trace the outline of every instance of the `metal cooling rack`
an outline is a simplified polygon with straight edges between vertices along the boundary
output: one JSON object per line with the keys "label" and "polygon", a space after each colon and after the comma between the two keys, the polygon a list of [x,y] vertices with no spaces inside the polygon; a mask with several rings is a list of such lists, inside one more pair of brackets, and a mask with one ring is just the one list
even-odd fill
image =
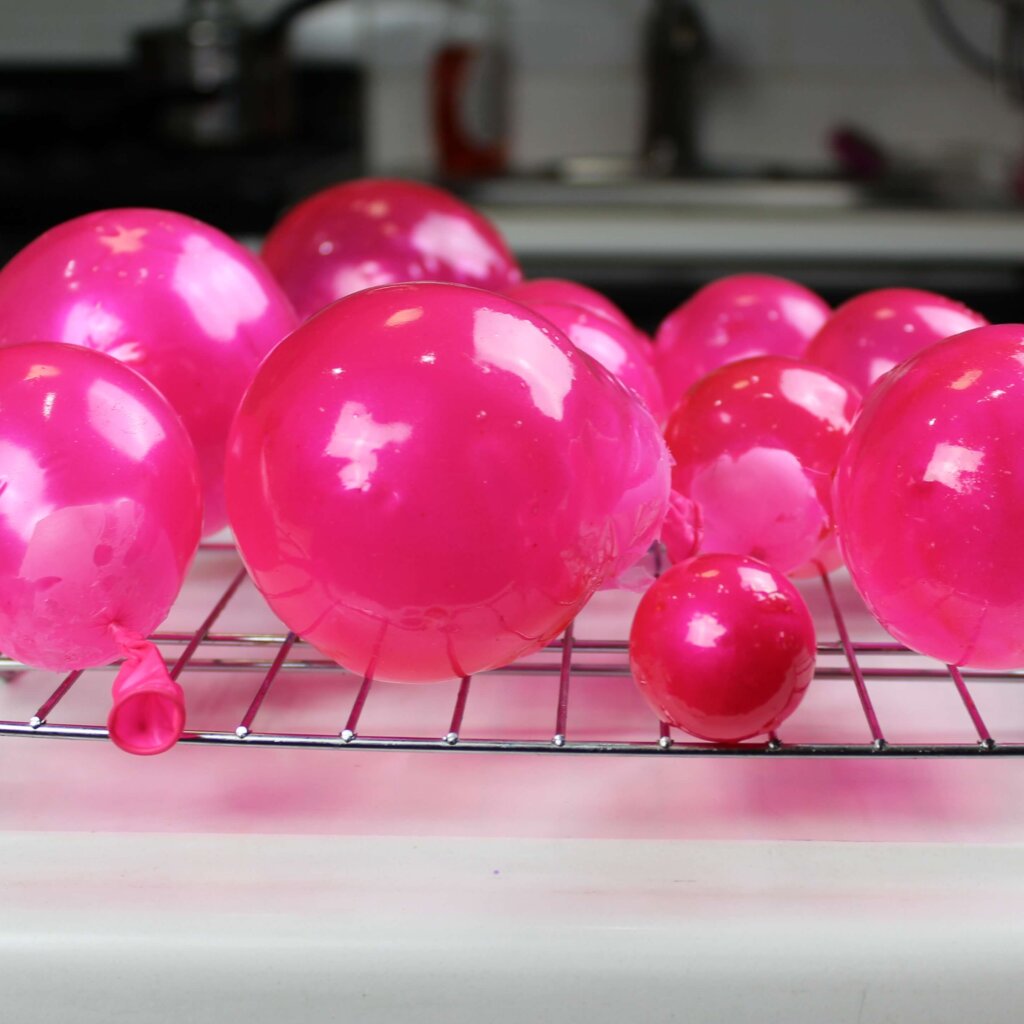
{"label": "metal cooling rack", "polygon": [[[365,735],[358,730],[364,709],[373,698],[374,680],[366,676],[359,685],[344,722],[325,723],[325,731],[293,733],[258,729],[261,708],[280,672],[345,672],[291,633],[216,632],[215,627],[245,578],[244,570],[237,569],[220,592],[202,622],[192,632],[159,632],[152,639],[164,649],[182,647],[180,654],[167,662],[173,679],[192,671],[221,674],[234,686],[251,686],[252,697],[243,716],[215,731],[186,731],[180,743],[235,747],[278,747],[371,750],[629,755],[667,757],[718,756],[739,757],[944,757],[1024,755],[1024,742],[997,740],[981,715],[969,688],[972,681],[1024,681],[1024,672],[980,673],[937,664],[922,665],[920,657],[897,643],[853,640],[830,579],[823,573],[820,582],[839,640],[819,642],[817,679],[853,685],[866,729],[864,742],[787,742],[775,735],[735,745],[718,745],[686,738],[651,716],[649,736],[631,741],[573,738],[571,709],[574,679],[581,675],[629,676],[627,643],[621,640],[576,640],[572,625],[539,655],[484,675],[543,676],[557,681],[557,698],[550,710],[550,738],[491,738],[463,733],[464,716],[473,692],[474,677],[462,678],[446,723],[425,722],[422,735]],[[887,737],[865,682],[872,677],[953,686],[976,742],[894,742]],[[103,740],[109,737],[104,725],[52,722],[63,700],[85,673],[76,670],[64,677],[27,721],[0,721],[0,736]],[[26,666],[0,655],[0,676],[13,680]],[[905,659],[908,667],[875,667],[861,663],[876,657]],[[581,666],[576,658],[587,655],[603,655],[605,663]],[[231,544],[205,544],[203,553],[233,551]],[[821,659],[838,659],[839,665],[821,665]]]}

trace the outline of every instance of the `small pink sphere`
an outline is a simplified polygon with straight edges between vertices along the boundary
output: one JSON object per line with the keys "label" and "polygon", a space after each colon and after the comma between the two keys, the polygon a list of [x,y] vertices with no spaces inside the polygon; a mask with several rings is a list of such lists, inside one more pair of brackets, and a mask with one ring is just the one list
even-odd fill
{"label": "small pink sphere", "polygon": [[282,217],[267,236],[261,254],[304,320],[335,300],[368,287],[408,281],[437,281],[467,284],[502,292],[522,279],[518,264],[495,227],[481,215],[443,189],[413,181],[382,179],[363,179],[332,186],[306,199]]}
{"label": "small pink sphere", "polygon": [[727,744],[774,731],[798,707],[814,674],[816,642],[813,620],[799,592],[783,575],[755,559],[726,554],[708,554],[672,567],[649,588],[637,610],[630,636],[630,661],[634,678],[650,706],[662,720],[703,739]]}
{"label": "small pink sphere", "polygon": [[640,349],[635,331],[579,306],[563,303],[537,303],[527,304],[537,313],[549,320],[565,334],[573,344],[596,360],[638,396],[659,424],[663,424],[667,413],[660,383],[652,365]]}
{"label": "small pink sphere", "polygon": [[147,636],[165,617],[180,588],[199,541],[202,503],[196,455],[178,416],[150,383],[114,359],[88,349],[56,343],[31,343],[0,348],[0,650],[28,664],[56,671],[105,665],[124,655],[120,631]]}
{"label": "small pink sphere", "polygon": [[198,454],[205,499],[204,533],[214,533],[226,524],[223,493],[223,466],[227,434],[233,414],[262,357],[298,323],[291,305],[269,273],[253,255],[218,230],[184,215],[153,209],[115,209],[82,216],[51,229],[24,248],[0,272],[0,346],[29,341],[61,341],[104,352],[131,366],[159,389],[182,418]]}
{"label": "small pink sphere", "polygon": [[872,291],[856,296],[837,308],[814,337],[804,354],[804,358],[846,379],[864,396],[883,374],[928,346],[952,336],[989,323],[986,319],[960,303],[935,293],[914,289],[891,288]]}
{"label": "small pink sphere", "polygon": [[813,573],[817,561],[830,568],[836,561],[830,486],[859,404],[859,395],[843,381],[823,369],[798,360],[775,356],[763,356],[725,365],[693,386],[671,416],[665,433],[674,460],[673,487],[698,505],[703,531],[701,550],[753,556],[786,573]]}
{"label": "small pink sphere", "polygon": [[679,401],[691,385],[720,366],[742,359],[759,355],[800,356],[829,315],[829,307],[819,296],[795,282],[769,275],[746,274],[722,278],[703,287],[675,310],[660,325],[655,338],[655,362],[669,408]]}
{"label": "small pink sphere", "polygon": [[581,307],[609,319],[626,328],[633,328],[631,321],[616,303],[594,289],[570,280],[557,278],[537,278],[523,281],[506,290],[506,294],[530,307],[539,304],[569,304]]}
{"label": "small pink sphere", "polygon": [[890,372],[875,386],[856,422],[835,480],[835,506],[841,547],[855,586],[882,625],[906,646],[947,663],[990,669],[1024,668],[1024,546],[1021,542],[1024,484],[1024,324],[980,327],[933,345]]}
{"label": "small pink sphere", "polygon": [[564,628],[596,589],[652,542],[668,507],[669,458],[652,417],[620,383],[541,316],[498,294],[451,284],[425,283],[371,288],[339,301],[300,327],[264,361],[234,423],[227,467],[228,505],[240,550],[253,579],[284,623],[348,669],[389,681],[422,682],[452,678],[498,666],[545,645]]}

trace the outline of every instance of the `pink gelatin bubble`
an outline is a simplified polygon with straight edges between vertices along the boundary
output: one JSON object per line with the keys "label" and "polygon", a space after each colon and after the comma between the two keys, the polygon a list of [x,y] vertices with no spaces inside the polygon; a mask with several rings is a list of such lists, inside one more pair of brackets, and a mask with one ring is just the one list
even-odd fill
{"label": "pink gelatin bubble", "polygon": [[523,281],[506,290],[506,294],[529,306],[555,304],[568,304],[581,307],[615,322],[621,327],[633,328],[631,321],[618,305],[601,293],[587,286],[570,280],[557,278],[537,278]]}
{"label": "pink gelatin bubble", "polygon": [[437,187],[413,181],[385,179],[362,179],[332,186],[300,202],[272,228],[263,246],[262,256],[304,320],[337,299],[369,287],[407,281],[437,281],[467,284],[501,292],[522,279],[518,264],[494,225],[453,195]]}
{"label": "pink gelatin bubble", "polygon": [[456,284],[426,283],[379,287],[350,295],[305,323],[266,359],[241,406],[232,433],[227,468],[228,505],[239,547],[255,583],[284,622],[324,653],[356,673],[405,683],[457,678],[506,663],[547,643],[566,626],[595,590],[656,537],[668,503],[669,457],[651,415],[619,382],[541,316],[503,296]]}
{"label": "pink gelatin bubble", "polygon": [[819,562],[829,569],[837,565],[830,485],[860,401],[856,392],[840,378],[803,361],[775,356],[761,356],[726,365],[693,386],[671,416],[665,434],[675,463],[672,486],[699,506],[703,552],[727,552],[755,557],[786,573],[815,573]]}
{"label": "pink gelatin bubble", "polygon": [[205,498],[204,532],[211,535],[226,524],[223,493],[223,466],[227,434],[233,414],[262,357],[298,323],[290,303],[258,259],[221,232],[187,216],[153,209],[116,209],[81,216],[49,230],[18,253],[0,272],[0,346],[29,341],[58,341],[83,346],[115,357],[146,377],[169,400],[188,430],[199,458]]}
{"label": "pink gelatin bubble", "polygon": [[950,664],[991,669],[1024,668],[1024,545],[1020,544],[1024,487],[1024,325],[999,325],[977,328],[931,346],[885,375],[875,386],[855,424],[835,481],[835,506],[841,548],[854,583],[872,612],[893,636],[915,650]]}
{"label": "pink gelatin bubble", "polygon": [[758,355],[800,356],[829,315],[829,307],[820,297],[796,282],[770,275],[745,274],[721,278],[701,288],[665,318],[658,329],[655,339],[655,362],[669,408],[679,401],[690,386],[719,367],[731,362]]}
{"label": "pink gelatin bubble", "polygon": [[727,554],[708,554],[674,566],[655,582],[639,604],[630,634],[630,662],[635,681],[648,703],[661,720],[708,741],[732,743],[774,731],[798,707],[814,674],[816,643],[813,620],[799,592],[783,575],[755,559]]}
{"label": "pink gelatin bubble", "polygon": [[891,288],[866,292],[851,299],[837,308],[814,337],[807,349],[804,358],[846,379],[864,395],[883,374],[928,346],[949,337],[989,323],[984,317],[958,302],[935,293],[915,289]]}
{"label": "pink gelatin bubble", "polygon": [[184,705],[180,688],[169,677],[159,652],[144,639],[161,623],[176,598],[199,541],[202,513],[199,471],[194,449],[177,415],[151,384],[115,359],[89,349],[57,343],[27,343],[0,350],[0,650],[27,665],[60,672],[104,665],[127,658],[115,684],[110,730],[113,741],[134,753],[157,753],[174,743],[184,724]]}

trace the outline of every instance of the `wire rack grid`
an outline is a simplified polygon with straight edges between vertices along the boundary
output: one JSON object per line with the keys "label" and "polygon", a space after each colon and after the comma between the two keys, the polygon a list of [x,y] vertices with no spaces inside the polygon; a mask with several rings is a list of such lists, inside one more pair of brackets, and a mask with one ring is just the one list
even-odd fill
{"label": "wire rack grid", "polygon": [[[217,745],[237,748],[280,747],[329,749],[572,754],[677,757],[707,756],[785,758],[857,757],[879,758],[997,756],[1024,755],[1024,741],[994,737],[970,690],[975,681],[1024,682],[1024,672],[981,673],[928,662],[893,641],[853,639],[831,579],[823,573],[817,582],[837,639],[819,641],[816,680],[853,686],[864,738],[856,741],[789,740],[777,734],[738,744],[720,745],[687,738],[650,715],[644,735],[631,737],[582,735],[573,737],[573,687],[581,677],[619,677],[629,683],[628,645],[625,640],[577,638],[572,623],[560,639],[524,661],[486,673],[488,685],[503,685],[502,677],[553,682],[556,697],[548,709],[549,730],[539,735],[535,728],[504,736],[463,727],[479,676],[462,678],[443,722],[424,723],[424,729],[362,732],[359,725],[376,692],[372,677],[357,680],[349,707],[325,728],[309,731],[285,731],[258,727],[264,703],[282,673],[333,673],[352,677],[290,632],[217,632],[218,622],[245,580],[245,571],[233,563],[199,624],[192,630],[159,632],[152,638],[165,653],[172,678],[201,671],[232,687],[244,686],[251,695],[243,713],[213,730],[187,731],[179,742],[189,745]],[[867,683],[874,678],[952,687],[970,739],[895,741],[887,735]],[[54,721],[61,704],[86,673],[75,670],[61,679],[26,720],[0,720],[0,736],[101,740],[109,738],[105,725]],[[0,655],[0,676],[15,686],[27,667]],[[233,552],[231,544],[205,544],[199,557]]]}

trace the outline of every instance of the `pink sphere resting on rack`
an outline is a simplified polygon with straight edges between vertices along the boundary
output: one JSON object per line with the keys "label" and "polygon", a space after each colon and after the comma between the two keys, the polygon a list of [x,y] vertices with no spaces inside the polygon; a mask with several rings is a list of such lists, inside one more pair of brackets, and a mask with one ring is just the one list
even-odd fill
{"label": "pink sphere resting on rack", "polygon": [[261,255],[304,319],[335,300],[368,287],[408,281],[437,281],[468,284],[501,292],[522,278],[518,265],[496,228],[487,219],[446,191],[414,180],[363,179],[332,186],[299,203],[270,230]]}
{"label": "pink sphere resting on rack", "polygon": [[883,374],[928,346],[949,337],[989,323],[984,317],[958,302],[935,293],[916,289],[892,288],[866,292],[851,299],[837,308],[814,337],[807,349],[804,358],[846,379],[864,395]]}
{"label": "pink sphere resting on rack", "polygon": [[235,419],[227,467],[228,506],[241,553],[256,584],[285,624],[346,668],[388,681],[425,682],[463,676],[506,663],[547,643],[565,627],[595,590],[648,547],[660,528],[668,505],[669,459],[655,422],[632,394],[546,320],[506,297],[464,286],[430,283],[368,289],[339,301],[303,325],[265,360]]}
{"label": "pink sphere resting on rack", "polygon": [[881,624],[905,645],[950,664],[996,669],[1024,668],[1024,548],[1020,537],[1024,488],[1024,324],[980,327],[932,346],[888,373],[875,387],[858,418],[835,480],[835,504],[841,547],[855,585]]}

